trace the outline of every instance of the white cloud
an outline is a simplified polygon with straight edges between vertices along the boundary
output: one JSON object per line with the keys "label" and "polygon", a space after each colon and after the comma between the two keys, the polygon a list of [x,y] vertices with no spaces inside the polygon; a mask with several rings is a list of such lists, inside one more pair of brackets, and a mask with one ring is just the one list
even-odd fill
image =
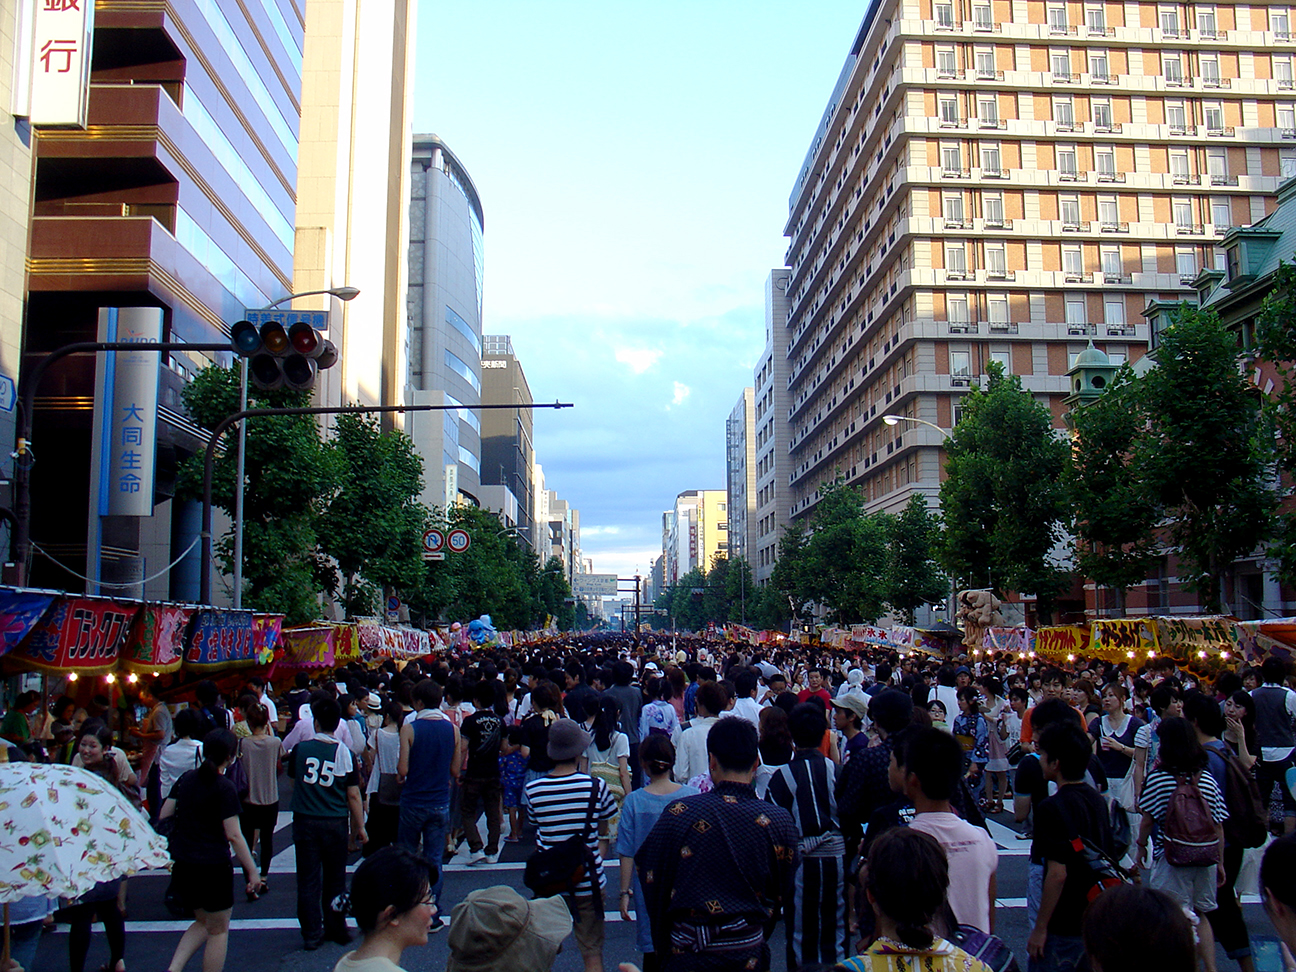
{"label": "white cloud", "polygon": [[662,355],[662,351],[657,349],[621,347],[616,349],[614,354],[616,362],[628,366],[633,373],[637,375],[642,374],[655,365]]}
{"label": "white cloud", "polygon": [[582,540],[592,537],[617,535],[621,533],[621,528],[618,526],[582,526],[581,531]]}
{"label": "white cloud", "polygon": [[682,404],[690,395],[692,390],[689,386],[676,380],[673,384],[673,391],[672,406],[677,406]]}

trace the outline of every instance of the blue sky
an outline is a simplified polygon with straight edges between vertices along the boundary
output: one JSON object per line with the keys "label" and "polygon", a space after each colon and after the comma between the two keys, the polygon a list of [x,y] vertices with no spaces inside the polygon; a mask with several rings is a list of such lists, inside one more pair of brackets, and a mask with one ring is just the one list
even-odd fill
{"label": "blue sky", "polygon": [[764,286],[769,270],[783,265],[787,198],[864,11],[865,3],[816,0],[804,3],[529,0],[474,0],[467,3],[420,3],[414,108],[414,131],[439,134],[466,166],[481,195],[485,216],[485,333],[510,334],[537,401],[572,401],[573,410],[537,412],[535,442],[548,485],[581,511],[583,551],[598,572],[646,572],[660,551],[661,513],[681,490],[724,488],[724,425],[764,345]]}

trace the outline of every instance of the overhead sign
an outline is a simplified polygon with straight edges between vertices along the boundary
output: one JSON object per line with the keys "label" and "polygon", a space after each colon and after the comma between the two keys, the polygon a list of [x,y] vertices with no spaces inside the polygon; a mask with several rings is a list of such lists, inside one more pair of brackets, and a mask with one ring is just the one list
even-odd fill
{"label": "overhead sign", "polygon": [[101,433],[110,437],[102,452],[106,461],[102,471],[100,515],[152,516],[155,475],[160,354],[143,348],[162,339],[163,309],[146,307],[100,308],[101,330],[105,330],[111,341],[141,344],[141,350],[115,352],[104,361],[105,384],[104,404],[111,408],[108,420],[101,423]]}
{"label": "overhead sign", "polygon": [[422,537],[422,543],[424,552],[429,553],[433,553],[441,551],[445,544],[445,535],[443,531],[434,528],[425,530]]}
{"label": "overhead sign", "polygon": [[572,588],[575,595],[582,597],[616,596],[618,592],[618,574],[575,574],[572,579]]}
{"label": "overhead sign", "polygon": [[13,114],[28,118],[32,125],[86,127],[95,5],[93,0],[21,0],[17,10],[15,82],[12,100]]}
{"label": "overhead sign", "polygon": [[450,531],[447,537],[447,544],[451,552],[460,553],[466,551],[470,546],[471,542],[471,538],[467,531],[458,528]]}
{"label": "overhead sign", "polygon": [[242,317],[259,328],[265,323],[276,322],[287,328],[296,323],[305,323],[319,331],[328,331],[330,323],[330,312],[326,310],[309,310],[277,309],[263,310],[244,308]]}

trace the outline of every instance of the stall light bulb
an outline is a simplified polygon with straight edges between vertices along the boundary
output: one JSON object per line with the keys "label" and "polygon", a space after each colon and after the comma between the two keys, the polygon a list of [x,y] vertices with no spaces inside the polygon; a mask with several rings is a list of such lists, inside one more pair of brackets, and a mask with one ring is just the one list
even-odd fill
{"label": "stall light bulb", "polygon": [[116,677],[113,673],[108,673],[105,677],[106,682],[111,683],[109,684],[116,682]]}
{"label": "stall light bulb", "polygon": [[1128,651],[1126,656],[1130,659],[1134,659],[1134,652],[1132,651]]}
{"label": "stall light bulb", "polygon": [[69,673],[67,677],[69,682],[75,682],[78,677],[74,671],[73,673]]}
{"label": "stall light bulb", "polygon": [[1032,652],[1029,652],[1029,657],[1033,659],[1036,657],[1036,653],[1034,651],[1030,651]]}
{"label": "stall light bulb", "polygon": [[1150,658],[1154,658],[1155,656],[1155,651],[1149,650],[1147,653],[1147,657]]}
{"label": "stall light bulb", "polygon": [[130,673],[128,676],[128,682],[133,684],[138,682],[138,675],[135,673]]}
{"label": "stall light bulb", "polygon": [[1068,654],[1067,657],[1067,661],[1070,662],[1074,662],[1075,660],[1075,655],[1073,654]]}
{"label": "stall light bulb", "polygon": [[1228,659],[1229,657],[1229,652],[1225,651],[1221,651],[1221,658],[1224,659]]}
{"label": "stall light bulb", "polygon": [[159,677],[159,673],[157,672],[153,672],[152,674],[152,678],[156,678],[155,679]]}
{"label": "stall light bulb", "polygon": [[1207,658],[1207,652],[1203,650],[1198,652],[1198,657],[1203,660]]}

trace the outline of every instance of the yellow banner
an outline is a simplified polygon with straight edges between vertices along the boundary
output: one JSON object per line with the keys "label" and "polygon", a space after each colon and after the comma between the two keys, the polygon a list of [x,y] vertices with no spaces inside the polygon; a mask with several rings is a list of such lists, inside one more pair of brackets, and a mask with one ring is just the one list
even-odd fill
{"label": "yellow banner", "polygon": [[1040,657],[1061,661],[1071,660],[1068,656],[1082,656],[1090,651],[1090,629],[1083,626],[1053,626],[1037,629],[1035,636],[1035,651]]}

